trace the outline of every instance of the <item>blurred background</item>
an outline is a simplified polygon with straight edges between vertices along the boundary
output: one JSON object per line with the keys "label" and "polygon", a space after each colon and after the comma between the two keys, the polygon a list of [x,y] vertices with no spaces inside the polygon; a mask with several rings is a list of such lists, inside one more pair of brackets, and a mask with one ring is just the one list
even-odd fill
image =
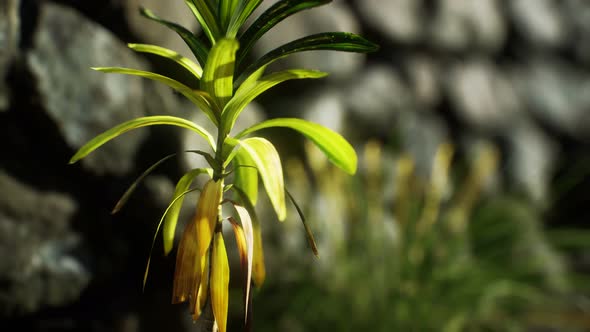
{"label": "blurred background", "polygon": [[[327,163],[324,157],[297,135],[283,131],[263,132],[276,142],[284,164],[287,186],[303,209],[319,243],[320,259],[314,258],[294,209],[285,223],[278,223],[264,198],[257,206],[262,223],[267,270],[266,283],[254,293],[254,331],[590,331],[590,2],[583,0],[335,0],[332,4],[304,12],[286,20],[259,42],[252,56],[260,56],[280,43],[320,31],[356,31],[382,47],[377,53],[365,55],[310,51],[284,60],[275,67],[304,67],[331,72],[325,80],[287,83],[270,91],[244,112],[239,127],[277,116],[302,117],[335,129],[352,142],[359,155],[359,174],[349,177]],[[198,25],[181,0],[45,0],[1,0],[0,17],[0,329],[38,331],[190,331],[193,327],[186,305],[170,305],[174,257],[163,257],[160,242],[156,244],[146,290],[142,292],[142,279],[154,231],[180,176],[197,162],[187,158],[172,159],[146,180],[121,214],[108,213],[124,191],[143,170],[166,154],[199,147],[199,140],[171,128],[141,129],[120,138],[76,165],[66,165],[76,149],[97,134],[125,120],[144,115],[171,114],[207,123],[191,104],[164,87],[150,81],[91,71],[90,66],[117,66],[166,71],[166,65],[126,49],[127,42],[153,43],[190,54],[179,37],[137,14],[139,5],[195,31]],[[243,318],[237,253],[233,251],[229,330],[240,331]],[[184,217],[190,218],[196,197],[187,201]],[[254,15],[276,2],[266,0]]]}

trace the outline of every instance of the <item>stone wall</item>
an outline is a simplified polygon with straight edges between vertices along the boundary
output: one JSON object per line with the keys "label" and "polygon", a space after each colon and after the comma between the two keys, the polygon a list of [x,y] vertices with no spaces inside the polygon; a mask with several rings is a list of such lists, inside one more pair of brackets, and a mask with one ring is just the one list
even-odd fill
{"label": "stone wall", "polygon": [[[94,135],[126,119],[151,114],[171,114],[195,118],[193,107],[164,87],[148,81],[116,75],[104,75],[88,69],[92,66],[113,65],[147,69],[155,65],[124,47],[126,42],[150,42],[187,52],[179,37],[138,16],[136,8],[140,3],[162,16],[194,29],[198,28],[180,0],[160,1],[119,0],[103,1],[74,1],[10,0],[0,3],[0,246],[5,257],[0,263],[0,318],[34,330],[155,331],[185,324],[176,318],[184,309],[168,305],[173,260],[155,254],[153,277],[145,294],[141,294],[141,282],[154,226],[180,172],[196,165],[189,159],[173,160],[143,186],[120,217],[108,213],[126,187],[145,168],[163,156],[196,145],[182,133],[166,129],[143,130],[126,135],[77,165],[66,165],[73,152]],[[336,0],[333,4],[289,18],[263,39],[253,53],[260,55],[282,41],[321,31],[334,30],[359,32],[381,45],[380,52],[368,55],[308,52],[283,61],[277,66],[299,66],[329,71],[331,76],[320,82],[290,84],[267,94],[248,111],[248,123],[267,116],[303,116],[338,130],[358,146],[371,137],[387,143],[395,141],[415,155],[421,167],[426,168],[437,144],[451,140],[465,153],[480,140],[493,140],[503,148],[503,178],[499,183],[507,189],[521,190],[543,207],[551,198],[552,178],[590,155],[590,1],[575,0]],[[588,212],[567,214],[575,224],[587,219]],[[563,206],[574,211],[584,211],[575,199]],[[274,2],[266,0],[263,9]]]}

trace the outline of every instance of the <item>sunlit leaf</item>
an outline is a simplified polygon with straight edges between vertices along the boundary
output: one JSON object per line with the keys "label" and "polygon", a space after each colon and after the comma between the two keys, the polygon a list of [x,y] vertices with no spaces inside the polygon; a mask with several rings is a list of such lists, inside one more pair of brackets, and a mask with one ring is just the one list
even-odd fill
{"label": "sunlit leaf", "polygon": [[130,75],[142,77],[161,82],[169,86],[183,95],[197,106],[198,106],[200,110],[204,112],[213,123],[218,124],[218,120],[215,114],[213,102],[210,95],[204,91],[194,90],[187,86],[177,81],[165,76],[150,72],[126,68],[116,67],[95,67],[91,69],[107,73],[114,73]]}
{"label": "sunlit leaf", "polygon": [[177,200],[180,199],[186,195],[187,194],[198,190],[200,189],[196,188],[194,189],[188,190],[184,192],[180,195],[171,201],[169,205],[163,214],[159,222],[155,232],[154,235],[147,262],[143,280],[143,287],[145,290],[146,281],[147,283],[147,278],[149,271],[150,264],[151,260],[151,256],[154,248],[158,233],[168,212]]}
{"label": "sunlit leaf", "polygon": [[218,218],[219,206],[223,190],[221,180],[215,181],[212,179],[206,183],[200,196],[197,206],[196,213],[194,218],[196,222],[199,249],[199,253],[202,257],[209,247],[216,225]]}
{"label": "sunlit leaf", "polygon": [[319,258],[319,254],[315,240],[312,232],[311,229],[307,223],[303,212],[299,206],[294,198],[288,190],[285,190],[291,202],[293,203],[300,218],[304,227],[309,245],[313,252],[315,256]]}
{"label": "sunlit leaf", "polygon": [[239,46],[235,39],[221,39],[214,45],[209,54],[201,82],[201,88],[212,96],[217,102],[221,110],[232,96],[233,90],[233,80],[235,60],[235,54]]}
{"label": "sunlit leaf", "polygon": [[216,40],[221,34],[215,15],[216,13],[216,8],[209,2],[205,0],[185,0],[185,2],[191,10],[203,29],[203,30],[213,45],[216,41]]}
{"label": "sunlit leaf", "polygon": [[[270,74],[259,79],[255,84],[251,83],[249,78],[246,80],[245,84],[241,85],[236,92],[234,96],[227,104],[223,111],[222,116],[225,133],[229,133],[238,117],[245,107],[253,100],[262,93],[280,83],[290,80],[297,79],[320,78],[325,77],[327,74],[323,72],[311,70],[292,69],[294,70],[287,70]],[[253,75],[258,75],[258,72],[254,72]]]}
{"label": "sunlit leaf", "polygon": [[257,137],[244,139],[240,141],[241,148],[247,152],[257,168],[267,193],[279,220],[283,221],[286,217],[286,211],[284,189],[284,182],[281,161],[278,153],[272,143],[263,138]]}
{"label": "sunlit leaf", "polygon": [[196,220],[193,220],[185,227],[182,238],[179,244],[176,260],[176,264],[173,285],[173,290],[172,303],[180,303],[189,300],[191,296],[194,292],[194,288],[200,286],[201,272],[201,256],[198,251]]}
{"label": "sunlit leaf", "polygon": [[[240,205],[234,204],[234,207],[238,213],[241,223],[241,227],[236,233],[236,239],[238,242],[238,247],[240,250],[240,255],[246,254],[246,257],[241,259],[246,276],[245,281],[245,314],[246,312],[245,321],[247,318],[248,304],[250,296],[250,292],[252,273],[253,254],[254,240],[252,220],[246,208]],[[240,229],[242,231],[244,238],[244,242],[240,248],[241,244],[239,242],[238,235]]]}
{"label": "sunlit leaf", "polygon": [[211,293],[211,302],[213,313],[219,329],[219,332],[225,332],[226,328],[229,294],[229,264],[225,245],[222,234],[221,232],[216,232],[215,234],[212,252],[210,289]]}
{"label": "sunlit leaf", "polygon": [[242,82],[241,82],[237,88],[238,89],[242,90],[239,94],[243,94],[253,89],[260,79],[265,72],[267,66],[262,66],[250,75]]}
{"label": "sunlit leaf", "polygon": [[163,236],[164,255],[168,255],[173,246],[176,227],[181,208],[184,200],[184,197],[178,197],[189,188],[193,181],[198,175],[208,173],[212,178],[212,169],[208,168],[199,168],[190,171],[182,176],[182,177],[177,183],[174,194],[172,199],[175,203],[171,205],[164,221]]}
{"label": "sunlit leaf", "polygon": [[182,118],[170,116],[149,116],[147,117],[141,117],[123,123],[110,129],[95,137],[79,149],[69,162],[70,164],[74,163],[83,158],[104,144],[124,133],[141,127],[157,125],[172,125],[192,130],[206,139],[210,146],[215,150],[215,145],[213,136],[200,126],[188,120]]}
{"label": "sunlit leaf", "polygon": [[298,52],[318,50],[326,50],[362,53],[373,52],[377,50],[378,46],[362,37],[352,33],[340,32],[326,32],[304,37],[291,42],[276,48],[266,54],[255,62],[248,66],[235,82],[241,82],[252,73],[256,71],[259,67],[265,66],[279,59]]}
{"label": "sunlit leaf", "polygon": [[234,12],[228,27],[227,31],[226,36],[232,38],[236,37],[239,30],[250,16],[255,9],[259,6],[262,0],[249,0],[245,1],[241,1],[238,10]]}
{"label": "sunlit leaf", "polygon": [[234,160],[234,185],[242,189],[246,194],[251,203],[255,205],[257,203],[258,191],[258,172],[253,161],[250,156],[245,150],[239,149]]}
{"label": "sunlit leaf", "polygon": [[160,18],[148,9],[142,8],[141,7],[140,11],[143,16],[161,24],[176,32],[185,42],[191,50],[200,64],[203,65],[205,64],[208,54],[208,49],[192,32],[185,28],[173,22],[170,22]]}
{"label": "sunlit leaf", "polygon": [[170,50],[166,48],[155,45],[141,44],[137,44],[131,43],[127,46],[137,52],[147,53],[156,55],[173,61],[185,69],[190,72],[191,75],[199,79],[201,78],[202,74],[202,69],[200,65],[174,51]]}
{"label": "sunlit leaf", "polygon": [[224,160],[223,167],[228,167],[239,150],[238,145],[239,145],[239,141],[230,136],[226,136],[223,147],[223,157],[222,159]]}
{"label": "sunlit leaf", "polygon": [[231,189],[238,194],[243,205],[246,209],[252,222],[253,234],[253,266],[252,277],[255,285],[258,287],[262,286],[265,279],[266,270],[265,269],[264,254],[262,240],[261,226],[254,207],[245,193],[241,188],[235,186]]}
{"label": "sunlit leaf", "polygon": [[275,127],[283,127],[290,128],[299,132],[312,141],[328,158],[333,164],[350,174],[355,174],[357,166],[357,158],[355,150],[352,147],[341,135],[323,126],[305,120],[293,118],[277,118],[262,122],[247,129],[238,134],[235,138],[239,138],[261,129]]}
{"label": "sunlit leaf", "polygon": [[239,53],[237,63],[240,65],[248,53],[257,41],[267,32],[284,19],[294,14],[303,10],[308,9],[329,3],[332,0],[285,0],[283,1],[279,1],[269,8],[256,19],[252,25],[238,38],[242,47]]}

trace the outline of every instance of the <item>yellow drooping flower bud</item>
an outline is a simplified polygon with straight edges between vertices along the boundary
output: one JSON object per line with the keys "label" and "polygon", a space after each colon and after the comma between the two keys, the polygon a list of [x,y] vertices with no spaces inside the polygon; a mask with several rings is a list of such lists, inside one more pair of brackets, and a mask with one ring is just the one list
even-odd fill
{"label": "yellow drooping flower bud", "polygon": [[223,237],[221,232],[216,232],[214,240],[211,265],[212,263],[210,286],[212,310],[220,332],[226,332],[226,328],[229,296],[229,264],[227,254]]}
{"label": "yellow drooping flower bud", "polygon": [[[207,259],[206,255],[216,226],[222,193],[222,181],[217,181],[209,180],[203,189],[198,202],[196,212],[194,217],[185,229],[178,248],[173,286],[173,292],[172,303],[180,303],[189,300],[192,316],[196,320],[201,312],[201,306],[207,291],[207,277],[205,273]],[[203,288],[202,282],[205,283]]]}
{"label": "yellow drooping flower bud", "polygon": [[198,201],[196,213],[194,221],[196,223],[199,253],[202,257],[207,251],[211,242],[218,218],[219,208],[223,191],[222,185],[223,185],[222,181],[209,180],[205,185]]}

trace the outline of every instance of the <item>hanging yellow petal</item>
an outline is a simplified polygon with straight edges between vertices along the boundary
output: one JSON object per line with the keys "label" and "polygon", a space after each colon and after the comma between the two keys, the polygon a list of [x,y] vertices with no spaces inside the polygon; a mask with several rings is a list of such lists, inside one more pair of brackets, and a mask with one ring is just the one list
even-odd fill
{"label": "hanging yellow petal", "polygon": [[212,252],[212,262],[210,286],[211,296],[211,302],[214,316],[220,332],[226,332],[226,328],[228,307],[229,266],[227,254],[223,238],[221,232],[216,232],[215,234]]}
{"label": "hanging yellow petal", "polygon": [[198,252],[196,226],[194,219],[186,227],[179,245],[176,260],[176,264],[173,285],[173,290],[172,303],[179,303],[187,301],[193,293],[195,287],[199,287],[201,276],[201,269],[200,256]]}
{"label": "hanging yellow petal", "polygon": [[264,283],[266,272],[265,268],[264,255],[262,241],[261,229],[260,224],[257,218],[252,218],[253,236],[254,245],[253,252],[253,257],[252,278],[256,286],[259,287]]}
{"label": "hanging yellow petal", "polygon": [[208,275],[209,257],[208,252],[200,259],[200,270],[201,276],[199,285],[195,284],[195,287],[192,289],[190,305],[190,311],[194,321],[198,319],[201,314],[208,296],[209,277]]}
{"label": "hanging yellow petal", "polygon": [[248,318],[250,293],[250,289],[252,270],[252,259],[253,245],[251,227],[251,221],[250,224],[250,241],[247,240],[247,236],[245,235],[245,231],[239,223],[232,217],[228,218],[233,228],[239,253],[244,285],[244,302],[245,322],[248,322]]}
{"label": "hanging yellow petal", "polygon": [[217,220],[222,193],[222,184],[221,180],[217,181],[209,180],[205,185],[198,201],[195,219],[197,231],[199,252],[200,256],[203,257],[209,247],[217,221]]}

